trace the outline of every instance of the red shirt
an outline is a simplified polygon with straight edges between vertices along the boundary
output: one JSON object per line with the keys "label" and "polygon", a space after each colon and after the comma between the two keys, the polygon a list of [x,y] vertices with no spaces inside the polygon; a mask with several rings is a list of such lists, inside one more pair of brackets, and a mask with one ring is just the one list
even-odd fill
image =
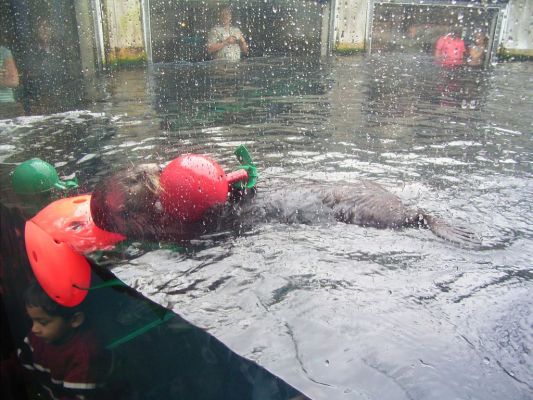
{"label": "red shirt", "polygon": [[51,398],[56,399],[102,398],[101,390],[104,380],[109,373],[110,359],[108,354],[103,347],[98,344],[91,332],[80,330],[67,342],[63,344],[50,344],[45,342],[31,333],[24,339],[24,345],[18,350],[19,357],[24,368],[31,372],[31,379],[39,384]]}
{"label": "red shirt", "polygon": [[436,62],[444,66],[451,66],[462,65],[465,51],[465,46],[464,41],[460,38],[450,36],[446,35],[447,36],[442,36],[437,40],[436,45],[435,52]]}

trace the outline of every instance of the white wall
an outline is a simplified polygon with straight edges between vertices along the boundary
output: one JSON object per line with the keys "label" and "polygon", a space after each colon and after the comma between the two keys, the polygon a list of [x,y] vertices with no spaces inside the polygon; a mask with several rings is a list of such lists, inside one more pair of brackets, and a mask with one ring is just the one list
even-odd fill
{"label": "white wall", "polygon": [[365,46],[365,35],[367,22],[368,4],[368,0],[335,0],[335,22],[334,47],[339,50],[363,50]]}
{"label": "white wall", "polygon": [[501,44],[504,49],[514,54],[517,54],[533,56],[533,0],[510,0],[507,12],[507,17]]}
{"label": "white wall", "polygon": [[121,60],[127,60],[145,57],[142,23],[141,18],[141,0],[101,0],[104,6],[105,12],[104,18],[107,29],[107,44],[109,52],[108,57],[108,61]]}

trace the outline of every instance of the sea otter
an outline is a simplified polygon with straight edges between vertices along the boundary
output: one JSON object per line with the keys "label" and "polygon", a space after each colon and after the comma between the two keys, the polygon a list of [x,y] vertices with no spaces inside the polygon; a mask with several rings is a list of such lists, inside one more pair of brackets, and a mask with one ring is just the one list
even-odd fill
{"label": "sea otter", "polygon": [[450,225],[444,221],[428,214],[420,209],[411,209],[404,204],[401,199],[378,184],[367,180],[361,180],[347,184],[330,185],[321,183],[293,185],[288,187],[270,189],[264,193],[259,190],[257,194],[250,199],[238,203],[231,208],[235,226],[247,228],[265,222],[297,223],[306,224],[325,224],[337,221],[361,226],[381,229],[422,228],[428,228],[436,235],[446,240],[463,245],[475,245],[480,244],[478,238],[471,232],[464,228]]}
{"label": "sea otter", "polygon": [[231,231],[240,233],[266,222],[313,224],[325,224],[337,221],[367,227],[397,229],[409,227],[428,228],[437,236],[460,245],[471,246],[480,244],[478,238],[471,232],[464,228],[452,226],[440,219],[429,215],[423,210],[409,208],[395,195],[376,183],[364,180],[342,184],[311,183],[307,184],[287,184],[270,188],[261,187],[250,190],[232,190],[225,204],[215,207],[206,212],[200,221],[185,223],[169,216],[164,210],[159,199],[162,190],[158,183],[159,169],[155,164],[143,164],[120,172],[103,180],[96,186],[91,198],[91,211],[95,224],[106,230],[123,234],[131,239],[187,241],[208,234]]}

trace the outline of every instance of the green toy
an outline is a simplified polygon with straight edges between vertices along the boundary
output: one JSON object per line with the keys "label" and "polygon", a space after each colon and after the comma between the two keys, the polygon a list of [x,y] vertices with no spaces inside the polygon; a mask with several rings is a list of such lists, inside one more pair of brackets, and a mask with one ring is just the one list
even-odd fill
{"label": "green toy", "polygon": [[38,158],[34,158],[23,162],[13,171],[11,178],[14,191],[19,194],[28,195],[38,194],[48,192],[54,189],[63,190],[67,190],[78,187],[78,183],[76,178],[69,180],[60,180],[56,170],[52,165]]}
{"label": "green toy", "polygon": [[234,153],[241,164],[241,169],[245,169],[248,175],[248,179],[246,183],[238,182],[232,185],[238,189],[252,188],[256,185],[259,175],[257,168],[253,162],[250,153],[244,145],[240,145],[235,151]]}

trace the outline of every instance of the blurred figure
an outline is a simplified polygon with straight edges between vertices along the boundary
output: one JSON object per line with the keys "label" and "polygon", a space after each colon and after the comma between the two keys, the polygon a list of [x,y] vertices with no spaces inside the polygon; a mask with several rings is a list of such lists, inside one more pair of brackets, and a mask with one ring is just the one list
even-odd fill
{"label": "blurred figure", "polygon": [[15,101],[13,89],[19,86],[19,75],[14,58],[10,50],[6,47],[0,45],[0,118],[10,117],[22,114],[22,109],[19,103]]}
{"label": "blurred figure", "polygon": [[32,114],[47,113],[50,104],[54,104],[62,86],[66,79],[65,64],[62,55],[60,44],[54,36],[51,22],[43,18],[38,20],[36,30],[36,41],[33,47],[28,52],[26,89],[29,103],[29,110]]}
{"label": "blurred figure", "polygon": [[453,31],[438,38],[435,46],[435,50],[434,54],[435,58],[435,62],[439,65],[446,67],[455,67],[463,64],[466,49],[464,41],[461,36],[461,29],[454,29]]}
{"label": "blurred figure", "polygon": [[485,60],[487,43],[487,37],[483,31],[478,31],[474,33],[472,43],[468,47],[467,65],[472,66],[478,67],[483,66]]}
{"label": "blurred figure", "polygon": [[249,50],[245,39],[239,27],[231,26],[232,12],[229,7],[224,7],[220,10],[219,17],[219,24],[212,28],[208,34],[207,49],[208,54],[214,59],[237,60],[241,59],[241,53],[246,56]]}

